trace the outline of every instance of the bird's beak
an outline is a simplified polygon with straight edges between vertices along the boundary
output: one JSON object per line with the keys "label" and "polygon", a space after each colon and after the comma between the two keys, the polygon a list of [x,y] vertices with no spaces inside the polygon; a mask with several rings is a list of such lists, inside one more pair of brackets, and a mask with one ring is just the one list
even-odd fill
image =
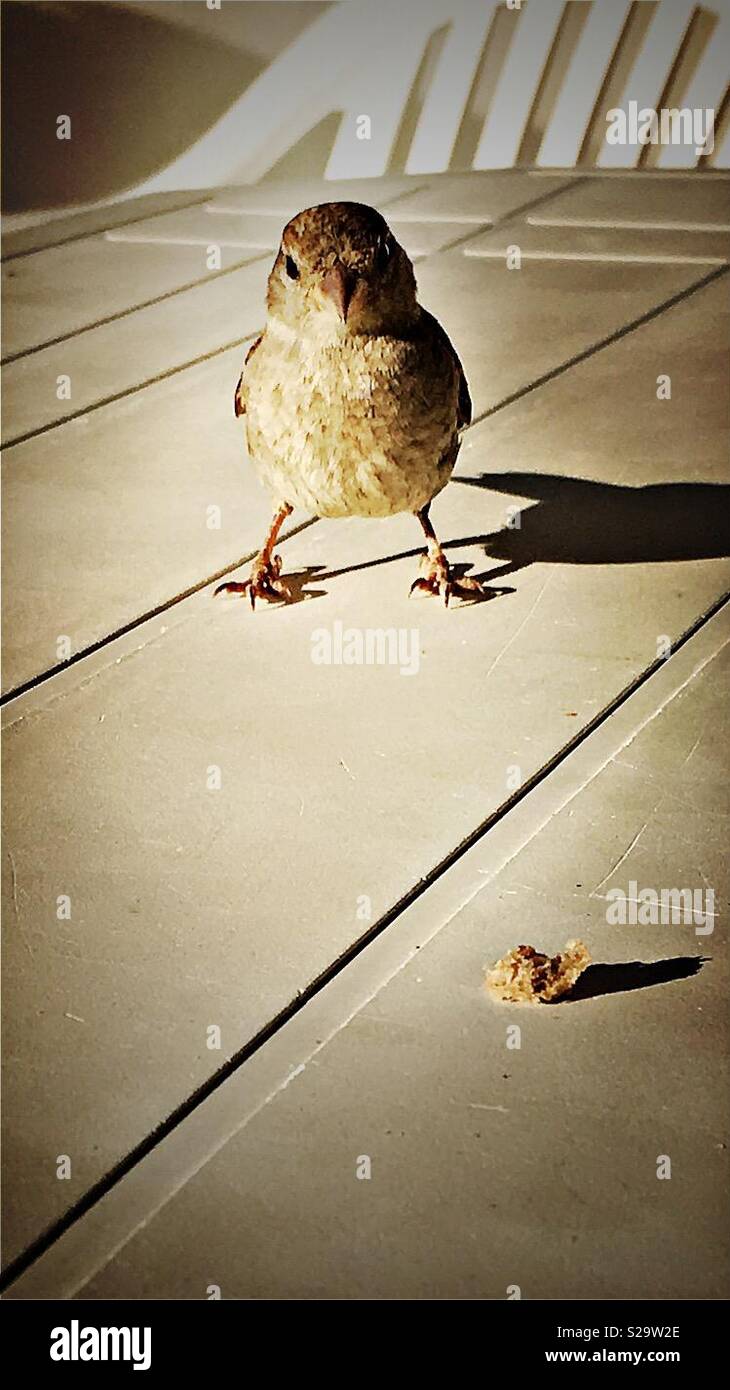
{"label": "bird's beak", "polygon": [[355,284],[355,277],[344,268],[340,263],[336,263],[334,267],[324,276],[321,286],[323,293],[335,306],[342,320],[346,322],[349,307]]}

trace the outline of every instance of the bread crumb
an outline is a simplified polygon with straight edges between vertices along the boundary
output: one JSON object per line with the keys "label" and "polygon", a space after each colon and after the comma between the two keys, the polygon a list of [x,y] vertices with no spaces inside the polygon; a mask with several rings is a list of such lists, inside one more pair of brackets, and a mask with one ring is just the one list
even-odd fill
{"label": "bread crumb", "polygon": [[590,956],[584,942],[572,940],[567,943],[563,952],[551,957],[538,952],[530,945],[519,945],[485,972],[485,988],[504,1002],[517,1003],[549,1002],[565,995],[590,963]]}

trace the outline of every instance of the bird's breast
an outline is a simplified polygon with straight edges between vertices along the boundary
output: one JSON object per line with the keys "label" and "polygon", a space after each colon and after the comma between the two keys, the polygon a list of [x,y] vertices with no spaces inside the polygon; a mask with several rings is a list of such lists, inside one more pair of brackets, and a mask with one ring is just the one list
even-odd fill
{"label": "bird's breast", "polygon": [[249,451],[263,479],[277,496],[321,515],[386,515],[423,506],[446,481],[451,469],[444,470],[443,458],[453,444],[456,425],[456,383],[450,362],[420,350],[416,343],[390,338],[348,338],[330,329],[328,334],[305,341],[279,333],[265,335],[246,372],[245,389]]}

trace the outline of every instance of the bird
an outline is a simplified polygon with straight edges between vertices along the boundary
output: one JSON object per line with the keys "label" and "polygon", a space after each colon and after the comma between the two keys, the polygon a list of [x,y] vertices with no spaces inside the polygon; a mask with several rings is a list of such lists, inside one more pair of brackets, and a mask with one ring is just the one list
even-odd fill
{"label": "bird", "polygon": [[330,202],[304,209],[287,223],[268,279],[265,329],[249,348],[234,395],[235,415],[244,419],[248,456],[274,502],[273,521],[244,585],[220,584],[219,590],[245,590],[254,609],[257,599],[285,602],[292,599],[275,546],[282,525],[296,507],[318,518],[384,517],[410,511],[420,522],[427,544],[420,571],[410,589],[439,597],[447,607],[452,596],[476,600],[484,591],[476,578],[454,576],[428,515],[431,502],[451,478],[460,446],[460,433],[472,420],[472,406],[464,369],[444,328],[418,301],[413,263],[378,210],[358,202]]}

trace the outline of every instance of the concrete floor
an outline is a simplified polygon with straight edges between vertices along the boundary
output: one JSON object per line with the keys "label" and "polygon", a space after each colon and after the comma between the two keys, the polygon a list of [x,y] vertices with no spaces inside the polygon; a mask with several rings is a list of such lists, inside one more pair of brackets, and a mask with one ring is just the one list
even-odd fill
{"label": "concrete floor", "polygon": [[[270,248],[288,212],[332,193],[332,186],[220,190],[195,208],[107,209],[107,221],[20,231],[6,243],[5,452],[4,1263],[19,1260],[8,1297],[201,1298],[332,1299],[501,1299],[513,1285],[529,1298],[719,1298],[728,1295],[727,1221],[721,1204],[728,1141],[724,1035],[727,802],[723,769],[729,575],[727,317],[730,181],[722,176],[552,176],[515,172],[393,181],[344,191],[379,203],[417,262],[421,300],[443,320],[463,359],[476,407],[454,479],[432,516],[454,559],[491,580],[494,601],[450,610],[407,597],[420,539],[414,520],[292,524],[281,553],[303,601],[253,615],[212,592],[260,543],[269,507],[246,465],[230,402],[246,340],[258,329]],[[483,967],[522,940],[551,951],[579,934],[598,963],[579,999],[526,1011],[492,1004],[482,992]],[[694,925],[610,926],[605,893],[630,884],[715,890],[713,932],[698,935]],[[392,665],[315,665],[312,642],[337,626],[414,632],[410,658]],[[223,273],[206,271],[205,250],[219,238]],[[100,1197],[63,1230],[58,1226],[90,1192]],[[507,270],[505,249],[523,247],[522,268]],[[71,399],[56,399],[59,374],[71,377]],[[659,1156],[671,1158],[671,1181],[656,1178]],[[512,1023],[523,1029],[520,1049],[506,1047]],[[70,1178],[57,1178],[58,1155],[70,1157]]]}

